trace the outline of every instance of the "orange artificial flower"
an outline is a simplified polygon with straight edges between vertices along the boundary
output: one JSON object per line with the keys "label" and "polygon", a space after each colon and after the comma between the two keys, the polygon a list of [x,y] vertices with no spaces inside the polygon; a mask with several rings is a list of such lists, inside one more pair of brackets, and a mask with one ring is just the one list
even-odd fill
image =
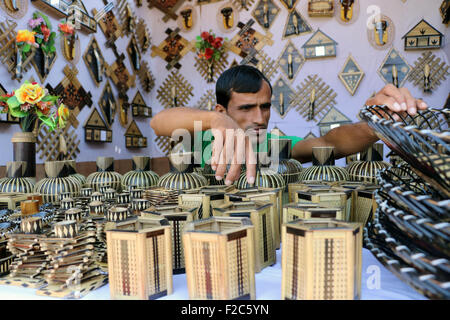
{"label": "orange artificial flower", "polygon": [[73,34],[74,30],[74,28],[70,25],[67,23],[63,24],[59,24],[59,27],[60,31],[66,34]]}
{"label": "orange artificial flower", "polygon": [[35,83],[32,84],[28,82],[25,82],[17,91],[16,89],[15,95],[17,99],[20,104],[28,103],[31,104],[35,104],[39,102],[46,94],[45,89],[40,86],[39,84]]}
{"label": "orange artificial flower", "polygon": [[28,30],[19,30],[16,37],[16,42],[26,42],[32,44],[36,43],[35,42],[35,32],[32,32]]}

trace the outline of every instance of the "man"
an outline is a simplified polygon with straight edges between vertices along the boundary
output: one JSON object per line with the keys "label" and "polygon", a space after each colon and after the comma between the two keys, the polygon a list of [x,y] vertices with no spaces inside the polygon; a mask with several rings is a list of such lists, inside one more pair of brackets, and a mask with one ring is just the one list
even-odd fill
{"label": "man", "polygon": [[[241,170],[241,163],[238,159],[245,158],[247,180],[250,185],[254,183],[256,168],[256,157],[253,151],[252,137],[256,137],[260,143],[267,139],[266,131],[270,117],[272,88],[267,78],[256,68],[245,65],[239,65],[225,71],[219,78],[216,84],[216,98],[217,104],[214,111],[206,111],[197,109],[181,107],[168,109],[158,113],[151,121],[151,126],[157,136],[171,136],[175,130],[181,128],[189,131],[191,135],[197,130],[205,131],[210,129],[214,138],[212,150],[211,167],[216,173],[216,179],[220,181],[224,177],[228,164],[230,164],[226,177],[226,185],[230,185],[239,178]],[[365,121],[360,123],[344,125],[330,130],[326,135],[317,138],[304,140],[296,137],[290,137],[293,142],[292,153],[293,158],[303,163],[311,161],[312,153],[312,147],[323,146],[335,146],[335,157],[340,158],[365,150],[379,139]],[[406,88],[397,88],[392,85],[387,85],[373,97],[367,100],[366,105],[386,105],[391,111],[413,115],[419,110],[423,110],[428,107],[423,101],[414,99]],[[194,124],[197,120],[201,125],[197,129]],[[244,129],[247,139],[241,139]]]}

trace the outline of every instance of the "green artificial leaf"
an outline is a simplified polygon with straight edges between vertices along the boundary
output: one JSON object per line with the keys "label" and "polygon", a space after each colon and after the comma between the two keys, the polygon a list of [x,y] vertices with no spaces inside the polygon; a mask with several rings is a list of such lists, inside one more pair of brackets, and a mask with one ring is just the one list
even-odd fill
{"label": "green artificial leaf", "polygon": [[28,113],[24,111],[20,110],[20,106],[19,108],[10,108],[9,111],[10,109],[10,114],[15,117],[20,118],[22,118],[28,115]]}
{"label": "green artificial leaf", "polygon": [[202,37],[201,36],[197,36],[196,39],[198,41],[202,41]]}
{"label": "green artificial leaf", "polygon": [[9,108],[16,108],[20,107],[20,105],[19,101],[18,101],[16,96],[14,96],[10,97],[7,101],[7,105],[8,103]]}
{"label": "green artificial leaf", "polygon": [[31,45],[27,43],[23,45],[22,48],[22,52],[26,53],[30,51],[31,47]]}

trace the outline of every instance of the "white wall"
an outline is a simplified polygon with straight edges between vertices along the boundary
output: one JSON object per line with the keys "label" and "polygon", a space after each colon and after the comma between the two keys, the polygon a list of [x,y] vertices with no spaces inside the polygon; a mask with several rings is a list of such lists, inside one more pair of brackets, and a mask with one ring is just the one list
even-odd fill
{"label": "white wall", "polygon": [[[336,18],[312,18],[307,16],[307,0],[297,0],[297,8],[315,30],[319,28],[338,42],[337,58],[306,61],[292,85],[295,89],[308,75],[317,74],[337,93],[336,107],[355,122],[357,113],[370,95],[384,86],[384,82],[377,73],[389,50],[376,50],[367,41],[366,22],[370,15],[366,12],[369,5],[378,5],[383,13],[392,19],[395,25],[395,40],[393,44],[402,54],[412,67],[422,51],[404,51],[402,37],[423,18],[445,35],[445,48],[432,52],[449,65],[450,51],[450,29],[443,25],[438,9],[442,0],[408,0],[404,2],[400,0],[361,0],[358,19],[353,24],[346,26],[339,23]],[[121,127],[117,116],[113,125],[113,142],[102,144],[85,144],[82,125],[78,127],[77,132],[81,142],[77,161],[94,161],[97,156],[109,155],[119,159],[130,158],[134,155],[148,155],[152,158],[165,156],[154,143],[155,136],[149,125],[149,121],[144,119],[136,121],[144,135],[148,137],[149,147],[144,149],[126,149],[124,136],[125,128]],[[159,57],[151,58],[149,49],[142,59],[147,60],[155,79],[155,86],[149,95],[145,93],[136,78],[136,88],[131,88],[127,93],[132,100],[138,87],[155,114],[164,108],[156,98],[158,89],[170,73],[165,67],[165,62]],[[215,3],[194,7],[199,18],[192,31],[181,33],[188,40],[192,40],[203,31],[211,29],[217,34],[231,39],[239,30],[226,34],[220,33],[216,20],[217,9],[226,2],[220,1]],[[292,108],[283,121],[273,110],[269,126],[270,130],[275,124],[288,135],[304,136],[311,130],[318,136],[318,128],[305,120]],[[170,20],[166,23],[162,22],[163,13],[155,8],[150,10],[145,6],[134,10],[137,16],[145,18],[151,35],[152,45],[159,45],[166,37],[165,30],[169,27],[173,29],[178,25],[176,21]],[[190,106],[195,106],[208,89],[214,89],[214,84],[207,84],[194,67],[194,52],[189,52],[180,62],[182,66],[180,72],[194,87],[194,96],[190,101]],[[350,95],[337,76],[349,54],[350,52],[366,74],[354,96]],[[273,35],[274,45],[262,49],[273,59],[277,59],[288,40],[281,40],[288,12],[279,0],[274,0],[281,10],[270,30]],[[404,84],[415,97],[422,97],[431,107],[442,107],[448,95],[450,86],[450,76],[430,96],[408,82]],[[12,160],[12,147],[10,137],[19,129],[16,125],[0,124],[1,139],[0,145],[3,151],[0,155],[0,166]],[[97,88],[89,75],[83,59],[76,65],[80,73],[78,79],[93,96],[92,100],[96,106],[103,87]],[[64,77],[62,70],[66,63],[57,44],[58,58],[47,80],[54,88]],[[4,67],[0,67],[0,81],[8,91],[18,86],[18,81],[13,82]],[[116,42],[120,53],[125,53],[127,69],[132,70],[126,50],[130,37],[123,37]],[[306,34],[298,37],[290,38],[299,50],[312,34]],[[27,15],[17,23],[22,30],[36,8],[30,3]],[[98,0],[83,1],[89,11],[94,7],[98,10],[103,7],[103,2]],[[256,0],[249,11],[240,11],[240,21],[245,23],[252,17],[251,12],[257,4]],[[109,64],[115,60],[111,49],[104,48],[102,53]],[[91,35],[80,34],[82,53],[86,49]],[[79,115],[78,120],[83,124],[92,109],[85,107]],[[105,37],[99,28],[95,36],[100,45],[105,44]],[[230,51],[229,64],[235,58],[238,62],[242,59]],[[31,75],[38,79],[33,68],[23,77],[27,80]],[[55,31],[59,19],[50,17]],[[260,32],[265,32],[256,22],[254,28]],[[130,1],[131,6],[135,9],[135,1]],[[279,71],[272,79],[278,79]],[[7,16],[4,12],[0,12],[3,18]],[[184,5],[193,5],[194,0]],[[38,164],[43,161],[37,158]]]}

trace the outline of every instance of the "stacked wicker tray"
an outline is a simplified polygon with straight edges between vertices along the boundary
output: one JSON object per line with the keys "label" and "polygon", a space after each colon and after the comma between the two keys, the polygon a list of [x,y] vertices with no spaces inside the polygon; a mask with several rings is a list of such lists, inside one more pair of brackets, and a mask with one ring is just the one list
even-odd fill
{"label": "stacked wicker tray", "polygon": [[[450,253],[450,198],[450,153],[449,110],[429,110],[414,117],[388,113],[383,106],[372,106],[361,111],[361,115],[377,133],[380,138],[408,163],[380,171],[377,176],[380,188],[375,194],[375,199],[378,205],[373,222],[369,223],[364,232],[364,244],[377,258],[382,263],[402,280],[427,297],[434,299],[450,299],[450,265],[449,261]],[[394,118],[399,117],[400,121],[395,122]]]}

